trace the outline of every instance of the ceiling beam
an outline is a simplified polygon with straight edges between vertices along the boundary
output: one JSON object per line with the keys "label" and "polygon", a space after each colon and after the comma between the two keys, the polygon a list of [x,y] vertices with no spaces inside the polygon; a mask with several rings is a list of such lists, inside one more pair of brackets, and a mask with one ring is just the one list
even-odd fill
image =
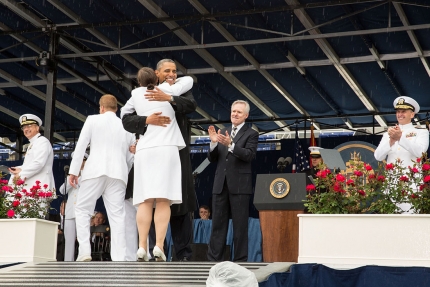
{"label": "ceiling beam", "polygon": [[[379,54],[379,60],[383,62],[394,60],[408,59],[419,58],[419,54],[416,52],[409,52],[407,53]],[[365,56],[339,58],[339,62],[342,64],[348,64],[374,62],[376,62],[375,56],[371,55]],[[292,62],[277,62],[275,63],[260,63],[258,69],[271,70],[269,69],[292,68],[297,68]],[[319,59],[321,60],[297,61],[297,66],[302,67],[329,66],[333,64],[327,59]],[[224,72],[240,72],[257,70],[257,68],[251,65],[245,65],[241,66],[224,66]],[[196,74],[218,73],[216,69],[212,67],[208,68],[202,68],[184,69],[184,75],[189,73]],[[34,61],[36,57],[31,57],[31,59],[18,58],[4,59],[0,59],[0,64],[4,63],[30,61],[28,60]],[[63,78],[60,83],[69,83],[76,82],[74,83],[82,82],[82,79],[70,78]],[[103,76],[103,75],[98,78],[99,81],[105,81],[110,80],[108,76]],[[424,57],[430,57],[430,50],[422,52]],[[120,82],[122,78],[117,78],[111,73],[111,77]],[[126,74],[122,75],[127,78],[133,77],[135,75]],[[87,77],[93,81],[97,81],[97,77]],[[23,81],[23,83],[38,82],[37,80],[35,81]],[[126,87],[128,86],[122,85]]]}
{"label": "ceiling beam", "polygon": [[[423,65],[429,76],[430,76],[430,69],[429,64],[423,53],[422,47],[421,46],[414,32],[415,31],[407,31],[407,33],[418,54],[421,61]],[[400,3],[392,2],[393,6],[395,7],[396,11],[399,16],[402,23],[404,27],[409,27],[410,25],[409,21]]]}
{"label": "ceiling beam", "polygon": [[304,35],[300,36],[282,37],[246,40],[231,42],[222,42],[216,43],[198,44],[195,40],[193,44],[179,46],[157,47],[133,49],[110,51],[89,52],[70,54],[63,54],[57,55],[57,58],[77,58],[93,56],[110,56],[128,54],[148,53],[157,52],[166,52],[188,50],[192,50],[230,47],[240,45],[244,46],[247,45],[266,44],[297,41],[314,40],[338,37],[343,37],[378,34],[383,34],[406,31],[421,30],[430,29],[430,24],[421,24],[419,25],[415,25],[385,28],[354,31],[339,32],[320,34]]}

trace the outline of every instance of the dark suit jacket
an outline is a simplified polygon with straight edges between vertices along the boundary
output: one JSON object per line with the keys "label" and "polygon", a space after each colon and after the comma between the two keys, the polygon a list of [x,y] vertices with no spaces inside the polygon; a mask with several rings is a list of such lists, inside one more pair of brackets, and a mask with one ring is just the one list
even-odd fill
{"label": "dark suit jacket", "polygon": [[[228,147],[218,144],[216,148],[208,153],[208,158],[210,162],[218,162],[214,180],[213,191],[214,194],[220,194],[222,191],[225,179],[227,181],[227,185],[230,193],[235,194],[252,194],[252,177],[251,162],[255,157],[258,144],[258,133],[246,124],[238,131],[238,132],[234,139],[234,148],[233,153],[228,152]],[[221,131],[224,135],[226,130],[231,134],[231,127]]]}
{"label": "dark suit jacket", "polygon": [[[171,205],[172,216],[184,215],[189,212],[196,210],[196,196],[194,186],[190,156],[191,126],[186,115],[195,111],[197,106],[191,91],[190,91],[178,97],[174,97],[175,105],[172,105],[175,111],[175,116],[187,147],[179,151],[182,175],[182,203]],[[128,114],[123,116],[122,121],[125,130],[132,133],[144,134],[146,130],[146,116],[139,116],[135,114]]]}

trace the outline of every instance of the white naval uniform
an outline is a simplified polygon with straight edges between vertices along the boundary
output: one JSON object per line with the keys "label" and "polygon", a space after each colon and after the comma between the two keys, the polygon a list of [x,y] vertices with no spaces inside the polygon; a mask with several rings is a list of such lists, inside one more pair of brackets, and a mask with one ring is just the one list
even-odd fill
{"label": "white naval uniform", "polygon": [[[181,165],[178,151],[186,146],[177,123],[174,110],[169,102],[150,101],[145,98],[146,87],[140,87],[132,91],[132,96],[121,110],[121,115],[132,113],[136,111],[137,115],[142,116],[149,116],[156,112],[162,112],[161,116],[168,116],[172,122],[165,127],[153,125],[148,125],[145,135],[139,139],[136,148],[134,167],[134,177],[133,204],[138,205],[148,199],[155,198],[165,198],[169,199],[171,204],[178,204],[182,202],[181,173]],[[191,77],[185,76],[176,80],[175,84],[171,86],[165,82],[157,87],[167,94],[178,96],[186,92],[192,88],[193,81]]]}
{"label": "white naval uniform", "polygon": [[39,133],[30,139],[30,143],[27,149],[24,160],[22,166],[17,167],[22,169],[19,175],[21,179],[25,179],[26,188],[30,188],[35,185],[36,181],[40,181],[40,186],[47,184],[49,189],[55,189],[55,185],[53,173],[52,169],[53,165],[53,159],[54,159],[52,146],[48,139]]}
{"label": "white naval uniform", "polygon": [[[391,147],[390,144],[390,139],[388,133],[384,133],[380,143],[374,153],[376,160],[381,161],[386,159],[387,163],[393,163],[399,158],[403,167],[413,166],[412,160],[415,161],[422,156],[422,153],[427,152],[429,144],[429,133],[427,129],[416,129],[412,123],[405,125],[398,125],[402,132],[400,140],[395,142]],[[411,204],[400,204],[399,207],[404,211],[410,210]]]}
{"label": "white naval uniform", "polygon": [[[59,190],[62,195],[68,194],[67,202],[65,208],[64,236],[65,238],[65,248],[64,261],[74,261],[75,249],[76,231],[75,212],[75,208],[77,200],[77,196],[79,188],[74,188],[69,182],[69,176],[67,177],[66,188],[64,183]],[[81,177],[79,177],[77,182],[81,182]]]}
{"label": "white naval uniform", "polygon": [[87,146],[91,143],[91,152],[81,173],[81,178],[77,201],[75,208],[77,236],[79,244],[79,256],[91,256],[90,237],[90,219],[95,207],[97,199],[102,195],[111,227],[111,257],[113,261],[124,261],[126,252],[125,235],[125,216],[124,203],[125,191],[128,178],[128,173],[131,168],[133,157],[128,148],[134,143],[134,136],[124,130],[121,121],[114,112],[108,111],[103,114],[88,116],[81,131],[70,167],[69,174],[78,175]]}
{"label": "white naval uniform", "polygon": [[126,218],[125,223],[126,245],[126,256],[125,261],[137,261],[137,256],[136,251],[138,248],[138,231],[136,219],[137,207],[133,205],[133,199],[129,198],[124,201],[125,210]]}

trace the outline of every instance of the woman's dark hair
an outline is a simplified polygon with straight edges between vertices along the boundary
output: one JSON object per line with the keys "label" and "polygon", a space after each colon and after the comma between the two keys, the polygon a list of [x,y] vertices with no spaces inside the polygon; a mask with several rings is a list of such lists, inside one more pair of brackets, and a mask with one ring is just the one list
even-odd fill
{"label": "woman's dark hair", "polygon": [[152,69],[148,67],[144,67],[140,69],[137,75],[137,80],[140,86],[145,87],[150,90],[153,89],[154,89],[154,87],[157,83],[158,79],[153,69]]}

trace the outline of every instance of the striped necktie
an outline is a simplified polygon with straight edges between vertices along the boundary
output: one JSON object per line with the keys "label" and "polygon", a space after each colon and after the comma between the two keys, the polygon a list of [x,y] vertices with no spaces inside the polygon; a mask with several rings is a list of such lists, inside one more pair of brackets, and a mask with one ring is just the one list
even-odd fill
{"label": "striped necktie", "polygon": [[234,139],[235,135],[236,137],[237,127],[233,127],[232,134],[231,133],[231,138]]}

